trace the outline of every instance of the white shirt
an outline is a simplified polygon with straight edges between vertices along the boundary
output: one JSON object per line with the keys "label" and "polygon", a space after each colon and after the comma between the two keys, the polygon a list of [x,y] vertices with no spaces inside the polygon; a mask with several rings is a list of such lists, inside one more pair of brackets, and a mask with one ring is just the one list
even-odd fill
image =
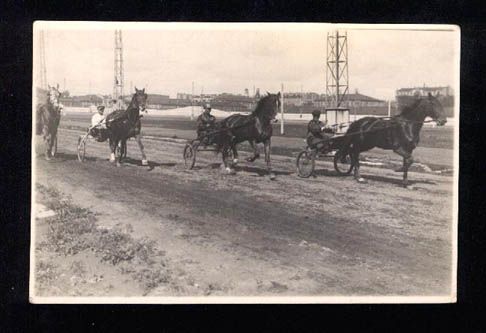
{"label": "white shirt", "polygon": [[[99,124],[105,120],[105,116],[98,113],[97,113],[93,115],[91,121],[92,126],[95,126]],[[102,125],[104,125],[103,123]]]}

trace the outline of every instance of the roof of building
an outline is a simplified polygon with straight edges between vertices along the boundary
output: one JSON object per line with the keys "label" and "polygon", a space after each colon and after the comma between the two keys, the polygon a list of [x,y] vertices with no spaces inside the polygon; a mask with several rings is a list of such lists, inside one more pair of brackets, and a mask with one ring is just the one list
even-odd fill
{"label": "roof of building", "polygon": [[153,94],[148,94],[147,98],[147,102],[151,104],[156,104],[160,103],[165,102],[169,99],[169,95]]}
{"label": "roof of building", "polygon": [[[383,102],[385,101],[381,100],[368,96],[358,93],[354,93],[352,94],[348,94],[344,97],[343,101],[356,101],[375,102]],[[317,101],[327,101],[326,97],[322,97],[316,100]]]}
{"label": "roof of building", "polygon": [[418,90],[427,91],[434,91],[440,89],[447,89],[451,87],[447,86],[441,86],[439,87],[420,87],[402,88],[398,89],[397,92],[401,92]]}

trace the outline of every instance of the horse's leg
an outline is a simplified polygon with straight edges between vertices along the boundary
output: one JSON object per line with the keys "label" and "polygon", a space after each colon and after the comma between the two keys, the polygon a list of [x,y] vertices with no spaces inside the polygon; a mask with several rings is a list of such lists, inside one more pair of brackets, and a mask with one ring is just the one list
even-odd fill
{"label": "horse's leg", "polygon": [[254,141],[253,140],[249,140],[250,146],[252,147],[253,151],[253,156],[248,158],[247,159],[248,162],[254,162],[259,156],[258,148]]}
{"label": "horse's leg", "polygon": [[400,148],[394,150],[394,152],[403,157],[403,163],[402,167],[394,171],[401,172],[403,172],[403,179],[402,183],[405,187],[409,185],[408,178],[408,171],[409,167],[413,164],[413,158],[412,153],[400,147]]}
{"label": "horse's leg", "polygon": [[360,172],[360,163],[359,161],[360,151],[359,147],[355,147],[354,144],[351,150],[351,162],[353,166],[354,170],[354,179],[360,183],[366,183],[365,179],[361,177]]}
{"label": "horse's leg", "polygon": [[271,180],[274,180],[276,177],[272,170],[271,163],[271,156],[270,158],[271,152],[271,140],[269,139],[264,142],[265,160],[265,161],[267,165],[267,170],[269,174]]}
{"label": "horse's leg", "polygon": [[237,166],[236,165],[238,162],[238,152],[236,146],[236,144],[232,144],[231,148],[233,153],[233,166]]}
{"label": "horse's leg", "polygon": [[121,166],[121,149],[117,149],[117,146],[118,148],[122,140],[115,140],[115,158],[116,166],[119,167]]}
{"label": "horse's leg", "polygon": [[116,157],[115,155],[116,149],[116,145],[114,140],[110,138],[109,138],[110,154],[110,162],[112,162],[112,163],[116,161]]}
{"label": "horse's leg", "polygon": [[229,149],[232,147],[225,145],[222,151],[222,155],[223,163],[222,165],[226,173],[230,174],[234,172],[228,164],[227,158],[228,158]]}
{"label": "horse's leg", "polygon": [[43,135],[45,143],[45,159],[47,160],[51,160],[52,141],[52,136],[47,127],[44,127],[43,132],[44,130],[44,135]]}
{"label": "horse's leg", "polygon": [[148,161],[144,151],[144,146],[142,142],[142,136],[143,135],[139,134],[135,136],[135,139],[138,145],[142,155],[142,165],[146,166],[148,165]]}

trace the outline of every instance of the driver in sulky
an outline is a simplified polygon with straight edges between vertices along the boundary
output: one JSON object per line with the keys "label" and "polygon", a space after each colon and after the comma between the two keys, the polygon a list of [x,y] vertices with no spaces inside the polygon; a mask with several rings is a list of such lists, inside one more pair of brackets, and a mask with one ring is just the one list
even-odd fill
{"label": "driver in sulky", "polygon": [[100,104],[97,108],[97,113],[94,114],[91,119],[91,123],[92,127],[91,132],[92,136],[98,141],[102,141],[106,140],[107,136],[106,118],[104,114],[105,106],[101,105]]}
{"label": "driver in sulky", "polygon": [[308,131],[306,140],[308,145],[311,147],[315,147],[319,152],[328,145],[327,141],[333,136],[326,133],[332,131],[327,125],[327,121],[325,122],[320,121],[321,110],[313,110],[312,113],[313,118],[308,124]]}
{"label": "driver in sulky", "polygon": [[214,126],[216,119],[212,114],[211,116],[211,107],[208,102],[203,106],[204,110],[203,113],[198,117],[197,122],[197,134],[199,139],[202,139],[213,126]]}

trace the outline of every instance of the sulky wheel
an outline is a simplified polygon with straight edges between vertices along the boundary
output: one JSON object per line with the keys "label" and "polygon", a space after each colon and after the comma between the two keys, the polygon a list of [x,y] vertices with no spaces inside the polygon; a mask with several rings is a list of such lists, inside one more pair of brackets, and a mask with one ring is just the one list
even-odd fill
{"label": "sulky wheel", "polygon": [[308,150],[303,150],[305,151],[300,152],[297,158],[296,164],[297,166],[297,172],[299,177],[306,178],[310,177],[314,171],[315,165],[315,154],[312,152]]}
{"label": "sulky wheel", "polygon": [[189,143],[184,147],[183,156],[186,169],[190,170],[194,167],[196,160],[196,153],[197,145],[194,145],[190,143]]}
{"label": "sulky wheel", "polygon": [[80,136],[78,139],[78,148],[77,146],[78,159],[80,162],[84,162],[85,158],[86,148],[86,136]]}
{"label": "sulky wheel", "polygon": [[348,154],[343,158],[341,153],[339,152],[341,151],[337,151],[334,156],[334,167],[338,174],[343,175],[348,175],[352,172],[353,168],[353,166],[351,162],[351,158],[349,154]]}

